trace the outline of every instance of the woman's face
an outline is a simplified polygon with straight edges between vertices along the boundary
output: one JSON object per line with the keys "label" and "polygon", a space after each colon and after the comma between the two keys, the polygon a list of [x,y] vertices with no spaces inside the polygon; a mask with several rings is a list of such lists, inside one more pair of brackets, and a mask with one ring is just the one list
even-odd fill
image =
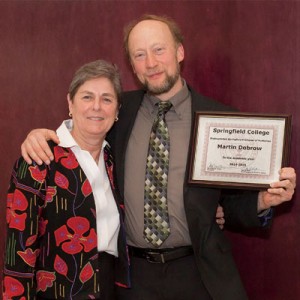
{"label": "woman's face", "polygon": [[69,110],[72,114],[73,120],[73,127],[72,134],[78,143],[78,140],[95,139],[95,140],[104,139],[107,133],[113,125],[118,113],[118,105],[117,96],[110,80],[104,77],[87,80],[83,85],[80,86],[72,101],[68,95]]}

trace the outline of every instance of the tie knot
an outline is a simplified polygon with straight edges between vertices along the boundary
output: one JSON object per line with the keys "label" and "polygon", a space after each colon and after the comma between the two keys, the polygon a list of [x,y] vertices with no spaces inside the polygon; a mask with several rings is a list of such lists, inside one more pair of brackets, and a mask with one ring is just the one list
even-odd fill
{"label": "tie knot", "polygon": [[158,104],[158,113],[159,115],[166,114],[170,109],[172,105],[172,103],[168,101],[160,101]]}

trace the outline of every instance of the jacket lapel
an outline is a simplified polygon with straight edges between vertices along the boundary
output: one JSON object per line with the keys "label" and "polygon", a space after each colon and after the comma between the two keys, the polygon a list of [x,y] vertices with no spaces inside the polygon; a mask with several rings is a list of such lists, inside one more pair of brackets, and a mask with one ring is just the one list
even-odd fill
{"label": "jacket lapel", "polygon": [[122,106],[119,113],[119,120],[115,126],[115,131],[114,142],[113,146],[115,162],[117,167],[116,174],[117,172],[117,180],[120,190],[121,194],[124,195],[124,177],[125,159],[126,151],[130,135],[135,122],[136,117],[142,101],[144,96],[144,91],[136,91],[124,93],[123,98]]}

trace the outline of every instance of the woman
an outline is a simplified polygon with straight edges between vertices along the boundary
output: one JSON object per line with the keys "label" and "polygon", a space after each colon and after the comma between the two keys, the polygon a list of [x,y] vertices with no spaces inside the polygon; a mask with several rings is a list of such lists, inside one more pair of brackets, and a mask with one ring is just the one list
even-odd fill
{"label": "woman", "polygon": [[119,74],[115,66],[103,60],[99,60],[82,66],[76,73],[70,85],[68,96],[69,114],[72,118],[63,122],[57,131],[60,141],[59,145],[51,143],[55,158],[49,166],[28,165],[22,158],[18,159],[14,167],[10,183],[7,200],[7,235],[4,274],[4,299],[114,299],[114,282],[127,287],[128,283],[127,275],[128,267],[125,234],[123,230],[123,212],[116,200],[119,199],[113,177],[113,163],[109,145],[105,140],[106,135],[117,119],[120,102],[121,85]]}

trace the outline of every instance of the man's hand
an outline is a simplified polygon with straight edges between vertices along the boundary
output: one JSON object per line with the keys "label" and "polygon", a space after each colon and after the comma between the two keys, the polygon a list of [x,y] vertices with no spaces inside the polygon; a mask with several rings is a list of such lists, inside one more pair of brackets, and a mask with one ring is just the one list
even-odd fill
{"label": "man's hand", "polygon": [[225,222],[223,209],[222,206],[219,205],[217,208],[216,215],[216,222],[219,226],[221,230],[222,228],[223,230]]}
{"label": "man's hand", "polygon": [[50,165],[50,161],[53,160],[53,154],[50,149],[47,142],[49,140],[51,140],[59,145],[59,139],[54,131],[46,129],[33,129],[27,136],[27,137],[21,146],[21,153],[24,159],[28,164],[32,164],[33,159],[37,164],[41,165],[43,162]]}
{"label": "man's hand", "polygon": [[270,188],[266,191],[261,191],[258,196],[258,213],[273,206],[277,206],[284,202],[291,200],[296,186],[296,174],[294,169],[289,167],[290,168],[282,168],[279,173],[280,175],[280,181],[270,184]]}

